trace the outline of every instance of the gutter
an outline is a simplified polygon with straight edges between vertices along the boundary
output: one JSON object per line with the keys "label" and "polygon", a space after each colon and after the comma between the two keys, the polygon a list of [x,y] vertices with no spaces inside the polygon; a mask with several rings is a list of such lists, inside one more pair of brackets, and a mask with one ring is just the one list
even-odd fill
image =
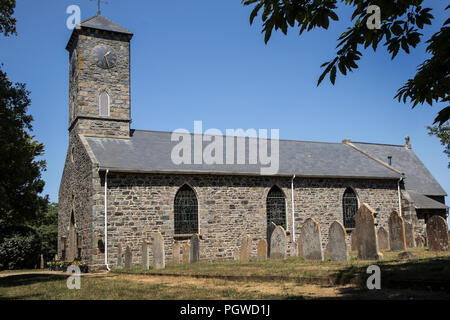
{"label": "gutter", "polygon": [[403,177],[401,177],[398,182],[398,196],[399,206],[398,204],[399,208],[399,215],[402,217],[403,216],[402,213],[401,196],[400,184],[403,179]]}
{"label": "gutter", "polygon": [[109,170],[110,169],[106,169],[105,175],[104,194],[104,224],[105,244],[105,264],[108,271],[109,273],[110,269],[108,263],[108,242],[107,223],[107,177]]}
{"label": "gutter", "polygon": [[295,174],[294,174],[291,180],[291,198],[292,216],[292,241],[295,242],[295,228],[294,211],[294,184]]}

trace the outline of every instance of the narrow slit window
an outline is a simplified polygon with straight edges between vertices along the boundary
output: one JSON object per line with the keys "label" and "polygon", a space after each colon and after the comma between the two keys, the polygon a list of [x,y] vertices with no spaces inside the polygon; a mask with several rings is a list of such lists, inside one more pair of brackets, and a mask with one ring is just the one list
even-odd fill
{"label": "narrow slit window", "polygon": [[102,91],[99,96],[99,115],[102,116],[109,116],[110,112],[110,98],[107,92],[106,91]]}
{"label": "narrow slit window", "polygon": [[355,228],[355,215],[358,209],[358,199],[356,194],[353,189],[349,188],[347,188],[344,193],[343,198],[343,220],[345,228]]}

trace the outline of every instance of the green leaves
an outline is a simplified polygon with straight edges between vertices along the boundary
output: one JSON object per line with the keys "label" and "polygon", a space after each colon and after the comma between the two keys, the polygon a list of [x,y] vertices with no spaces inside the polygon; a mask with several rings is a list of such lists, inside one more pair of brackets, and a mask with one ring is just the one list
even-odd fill
{"label": "green leaves", "polygon": [[16,1],[14,0],[1,0],[0,3],[0,34],[4,33],[4,36],[8,36],[11,34],[15,35],[16,33],[17,35],[16,28],[16,19],[12,17],[16,5]]}

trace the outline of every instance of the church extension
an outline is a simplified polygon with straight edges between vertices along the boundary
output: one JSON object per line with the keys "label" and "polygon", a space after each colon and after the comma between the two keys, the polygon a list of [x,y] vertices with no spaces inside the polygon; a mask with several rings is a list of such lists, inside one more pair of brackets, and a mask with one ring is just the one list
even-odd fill
{"label": "church extension", "polygon": [[427,218],[436,214],[446,217],[445,197],[446,193],[414,153],[408,138],[405,145],[391,145],[354,142],[345,139],[342,143],[329,143],[279,140],[279,169],[276,175],[262,175],[255,165],[224,165],[174,164],[171,160],[171,151],[174,146],[170,132],[130,130],[130,42],[134,34],[98,14],[74,29],[66,48],[70,54],[69,111],[69,146],[59,193],[58,256],[66,260],[80,259],[92,268],[117,267],[120,253],[127,245],[132,249],[134,265],[140,262],[142,240],[150,240],[152,231],[160,231],[164,238],[166,258],[170,262],[174,242],[187,243],[192,234],[200,234],[200,260],[232,259],[244,236],[249,235],[253,240],[252,251],[255,255],[257,240],[266,239],[270,222],[283,226],[288,234],[288,253],[294,251],[293,237],[297,236],[303,221],[312,216],[320,225],[324,248],[328,240],[328,227],[334,219],[341,222],[350,234],[354,228],[354,215],[360,205],[365,202],[377,212],[376,219],[377,225],[386,227],[391,211],[398,210],[405,219],[413,222],[416,232],[423,234]]}

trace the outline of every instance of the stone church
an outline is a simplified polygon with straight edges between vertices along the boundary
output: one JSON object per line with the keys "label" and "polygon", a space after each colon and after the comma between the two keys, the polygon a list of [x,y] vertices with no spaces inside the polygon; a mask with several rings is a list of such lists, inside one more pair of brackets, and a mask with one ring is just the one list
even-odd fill
{"label": "stone church", "polygon": [[[142,241],[151,239],[152,232],[159,231],[163,234],[167,261],[171,260],[174,242],[186,243],[193,234],[200,234],[200,260],[232,259],[244,236],[249,235],[252,239],[252,251],[255,255],[257,240],[268,238],[268,227],[271,222],[283,226],[288,236],[288,252],[294,252],[296,238],[304,221],[311,216],[320,224],[323,246],[327,246],[328,228],[332,221],[339,220],[350,234],[355,226],[354,215],[360,205],[365,202],[377,212],[376,225],[386,227],[389,214],[394,210],[399,211],[404,218],[413,221],[417,232],[424,233],[423,225],[430,215],[438,214],[446,217],[445,198],[447,194],[415,154],[407,137],[405,145],[375,144],[344,140],[340,143],[332,143],[279,140],[279,173],[267,175],[261,174],[259,164],[174,164],[170,157],[175,143],[171,138],[171,133],[131,129],[130,42],[134,34],[100,15],[83,22],[74,29],[66,48],[69,53],[69,145],[59,192],[58,256],[66,260],[80,259],[92,268],[117,267],[120,253],[128,245],[132,250],[134,263],[139,265]],[[244,136],[244,142],[249,145],[252,138]]]}

